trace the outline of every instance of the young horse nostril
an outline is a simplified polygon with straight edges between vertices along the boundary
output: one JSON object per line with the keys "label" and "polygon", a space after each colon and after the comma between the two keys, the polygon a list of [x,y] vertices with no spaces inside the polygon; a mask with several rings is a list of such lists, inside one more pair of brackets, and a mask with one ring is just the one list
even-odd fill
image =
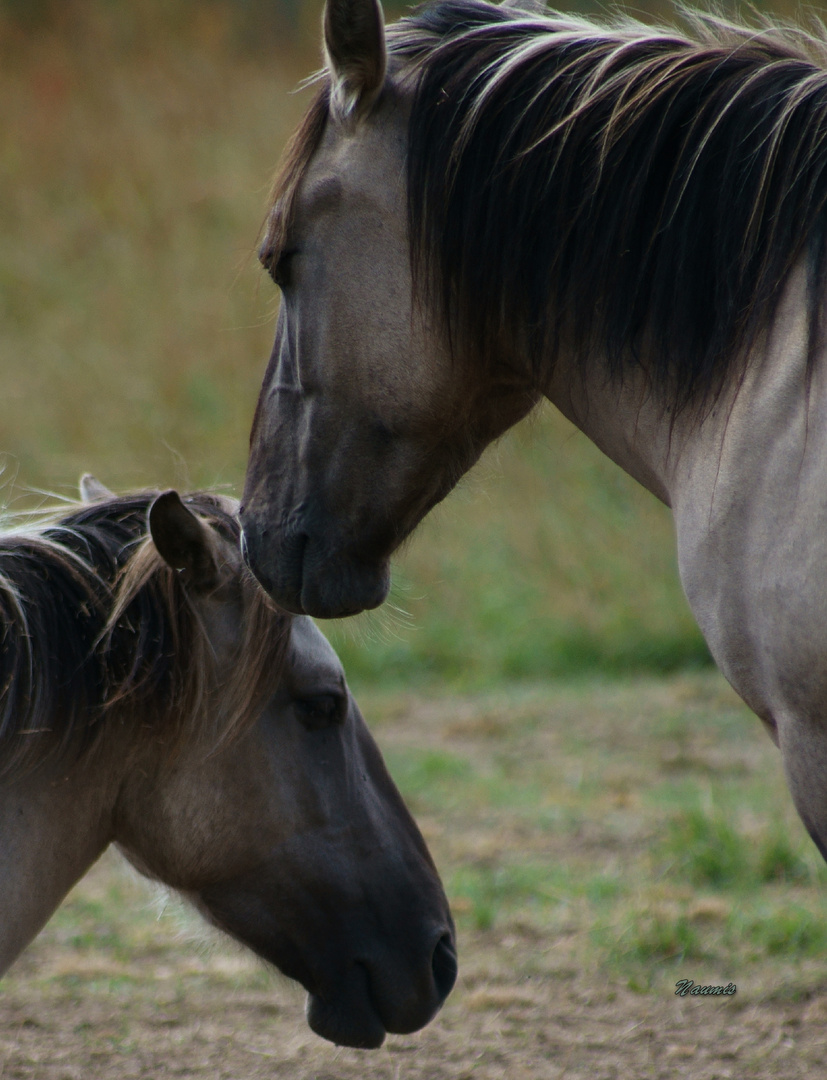
{"label": "young horse nostril", "polygon": [[446,933],[440,938],[435,947],[432,957],[432,969],[435,986],[441,1002],[444,1001],[453,988],[456,980],[458,970],[456,953],[451,936]]}

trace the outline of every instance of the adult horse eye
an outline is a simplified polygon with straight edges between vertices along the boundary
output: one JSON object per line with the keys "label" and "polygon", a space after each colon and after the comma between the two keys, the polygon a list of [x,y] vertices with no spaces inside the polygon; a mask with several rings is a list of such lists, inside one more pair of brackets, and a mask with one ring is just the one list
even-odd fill
{"label": "adult horse eye", "polygon": [[289,286],[291,278],[291,272],[293,260],[296,253],[293,249],[281,253],[275,263],[271,262],[268,267],[271,277],[274,282],[279,288],[283,289]]}
{"label": "adult horse eye", "polygon": [[295,699],[296,708],[299,718],[304,725],[311,729],[317,729],[342,724],[345,718],[347,710],[345,695],[336,694],[318,694]]}

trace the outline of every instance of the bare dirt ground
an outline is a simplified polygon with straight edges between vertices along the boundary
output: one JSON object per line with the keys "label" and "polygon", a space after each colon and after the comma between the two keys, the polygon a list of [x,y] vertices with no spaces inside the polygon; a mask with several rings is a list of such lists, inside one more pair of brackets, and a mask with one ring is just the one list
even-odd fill
{"label": "bare dirt ground", "polygon": [[538,950],[538,942],[499,940],[493,935],[466,944],[463,977],[445,1010],[427,1030],[411,1037],[391,1037],[380,1051],[362,1052],[335,1048],[314,1037],[303,1023],[301,994],[282,984],[245,987],[246,961],[222,955],[202,964],[185,955],[170,963],[135,962],[118,965],[118,976],[133,979],[135,986],[119,990],[99,987],[115,974],[104,961],[73,964],[55,957],[24,961],[18,977],[36,965],[39,977],[54,979],[52,987],[34,993],[19,989],[4,997],[0,1027],[0,1076],[46,1080],[80,1080],[84,1078],[177,1077],[255,1078],[291,1076],[302,1080],[428,1078],[625,1078],[816,1077],[822,1075],[827,1048],[827,996],[820,995],[805,1003],[750,1002],[746,994],[728,1001],[641,996],[544,958],[544,973],[530,978],[515,975],[512,956]]}
{"label": "bare dirt ground", "polygon": [[[144,1077],[293,1078],[297,1080],[559,1078],[798,1078],[822,1076],[827,1052],[827,971],[820,956],[713,947],[694,958],[652,958],[649,985],[614,960],[612,950],[591,936],[592,922],[605,917],[624,934],[660,904],[678,906],[701,931],[751,900],[659,880],[646,853],[665,810],[640,787],[653,753],[671,777],[679,750],[689,771],[730,770],[761,791],[761,798],[788,814],[777,758],[761,730],[713,679],[536,694],[522,700],[426,701],[425,705],[385,697],[372,703],[377,732],[424,827],[457,908],[461,970],[457,987],[439,1017],[415,1036],[392,1036],[379,1052],[339,1049],[313,1036],[303,1020],[303,993],[229,942],[211,936],[177,901],[163,901],[111,852],[98,864],[0,985],[0,1078],[67,1080]],[[483,798],[459,778],[440,789],[439,776],[418,788],[411,762],[469,761],[480,775],[496,760],[530,762],[533,777],[542,767],[556,803],[578,800],[570,781],[575,760],[597,768],[582,742],[591,742],[615,767],[596,776],[592,793],[580,781],[580,815],[552,829],[543,815],[544,797],[515,811],[516,791],[529,791],[527,776],[518,771],[515,788]],[[546,856],[572,875],[555,878],[555,897],[544,905],[530,895],[475,917],[461,874],[518,849],[542,856],[544,834]],[[583,867],[616,867],[617,892],[601,908],[579,897],[576,874]],[[674,980],[687,977],[699,982],[736,982],[738,994],[730,997],[676,998]],[[704,717],[725,715],[736,739],[695,737]],[[679,714],[690,722],[683,743],[677,734]],[[783,885],[766,902],[786,903]],[[569,739],[575,717],[579,724],[576,743]]]}

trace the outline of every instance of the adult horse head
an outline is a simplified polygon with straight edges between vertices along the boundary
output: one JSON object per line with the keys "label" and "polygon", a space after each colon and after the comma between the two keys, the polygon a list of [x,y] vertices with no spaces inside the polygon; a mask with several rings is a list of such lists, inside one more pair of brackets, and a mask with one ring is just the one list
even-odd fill
{"label": "adult horse head", "polygon": [[324,28],[329,72],[294,142],[279,180],[261,259],[283,292],[276,336],[253,427],[250,461],[241,512],[247,561],[266,589],[288,610],[325,617],[347,615],[381,604],[389,588],[389,556],[432,506],[442,499],[490,442],[530,410],[538,395],[506,361],[472,377],[435,316],[414,295],[406,207],[409,110],[414,82],[398,58],[389,64],[381,11],[376,0],[335,0],[327,5]]}
{"label": "adult horse head", "polygon": [[117,844],[140,871],[183,892],[207,918],[309,990],[308,1021],[317,1033],[339,1044],[375,1048],[389,1032],[411,1032],[430,1020],[452,987],[456,972],[452,921],[433,861],[370,736],[333,650],[308,618],[287,616],[273,608],[241,562],[234,502],[200,493],[181,500],[175,492],[117,498],[88,482],[83,490],[93,501],[34,533],[14,532],[0,536],[0,974],[34,936],[65,894],[110,842]]}

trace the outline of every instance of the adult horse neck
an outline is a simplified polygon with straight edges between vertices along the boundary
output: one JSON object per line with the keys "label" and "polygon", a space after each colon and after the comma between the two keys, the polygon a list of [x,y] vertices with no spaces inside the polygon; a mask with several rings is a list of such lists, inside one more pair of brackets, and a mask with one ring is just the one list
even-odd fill
{"label": "adult horse neck", "polygon": [[827,223],[827,50],[823,39],[766,25],[756,31],[698,15],[686,33],[654,30],[623,19],[607,25],[471,0],[432,3],[386,30],[377,0],[328,0],[324,28],[327,67],[279,176],[260,258],[283,292],[276,337],[255,417],[241,517],[247,561],[263,585],[288,610],[335,617],[378,605],[387,594],[390,555],[490,443],[546,395],[615,461],[674,509],[683,586],[718,665],[778,741],[798,809],[823,852],[827,843],[827,658],[821,644],[827,631],[827,484],[827,379],[822,321]]}

